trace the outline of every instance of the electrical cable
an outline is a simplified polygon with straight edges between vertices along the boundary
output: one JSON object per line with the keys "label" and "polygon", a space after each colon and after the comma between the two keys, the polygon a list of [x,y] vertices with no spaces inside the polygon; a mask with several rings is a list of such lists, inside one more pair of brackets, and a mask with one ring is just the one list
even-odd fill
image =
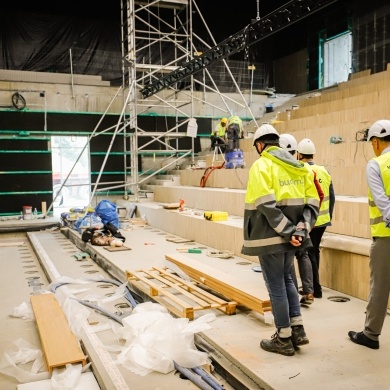
{"label": "electrical cable", "polygon": [[225,160],[220,166],[210,167],[206,168],[202,177],[200,181],[200,187],[205,187],[207,181],[211,173],[216,169],[220,169],[224,167],[225,163]]}
{"label": "electrical cable", "polygon": [[[131,293],[128,287],[126,287],[126,292],[124,296],[128,300],[132,307],[134,309],[137,304],[137,303],[131,294]],[[115,280],[111,279],[101,279],[99,280],[93,279],[90,280],[94,282],[104,283],[108,283],[113,284],[117,286],[121,286],[121,283]],[[54,284],[51,286],[51,290],[54,294],[58,288],[64,285],[71,284],[71,282],[61,282],[59,283]]]}
{"label": "electrical cable", "polygon": [[26,101],[25,99],[20,93],[16,92],[12,95],[12,103],[14,107],[18,110],[23,110],[26,106]]}
{"label": "electrical cable", "polygon": [[98,311],[104,315],[114,320],[120,324],[123,325],[122,317],[119,316],[107,310],[102,307],[85,300],[81,300],[74,298],[69,298],[78,302],[83,305],[94,309]]}
{"label": "electrical cable", "polygon": [[178,371],[195,384],[201,389],[204,390],[213,390],[213,387],[212,387],[205,382],[202,378],[200,378],[193,372],[187,368],[183,367],[179,365],[174,361],[174,365],[177,371]]}
{"label": "electrical cable", "polygon": [[218,383],[216,382],[214,378],[201,367],[195,367],[191,369],[197,374],[207,383],[215,390],[224,390],[222,386]]}

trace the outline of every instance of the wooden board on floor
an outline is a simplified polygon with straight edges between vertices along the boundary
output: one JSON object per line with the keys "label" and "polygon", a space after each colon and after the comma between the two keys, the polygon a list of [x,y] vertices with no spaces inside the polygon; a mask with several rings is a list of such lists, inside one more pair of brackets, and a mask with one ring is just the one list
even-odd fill
{"label": "wooden board on floor", "polygon": [[178,237],[168,238],[170,237],[166,238],[166,241],[176,243],[185,243],[194,242],[194,240]]}
{"label": "wooden board on floor", "polygon": [[163,208],[166,209],[177,209],[181,206],[180,205],[179,203],[169,203],[171,204],[167,204],[163,205]]}
{"label": "wooden board on floor", "polygon": [[25,244],[25,242],[2,242],[1,244],[0,242],[0,247],[5,247],[20,246],[24,246]]}
{"label": "wooden board on floor", "polygon": [[41,295],[31,296],[30,300],[34,314],[48,371],[51,373],[54,368],[66,366],[66,364],[79,363],[86,364],[86,358],[83,353],[77,340],[71,330],[64,314],[58,302],[53,294],[45,294]]}
{"label": "wooden board on floor", "polygon": [[194,312],[213,308],[218,309],[229,315],[235,314],[236,302],[224,300],[200,288],[192,282],[187,281],[172,273],[172,271],[166,268],[162,269],[154,267],[150,270],[126,271],[127,278],[130,283],[148,295],[157,302],[163,305],[171,312],[177,316],[194,320]]}
{"label": "wooden board on floor", "polygon": [[262,314],[267,311],[271,311],[271,307],[268,293],[264,292],[263,295],[258,285],[254,286],[248,285],[247,281],[239,279],[200,262],[180,253],[170,254],[165,256],[167,260],[175,264],[191,278],[230,299],[253,310]]}
{"label": "wooden board on floor", "polygon": [[131,250],[132,249],[126,246],[114,247],[110,246],[106,246],[103,248],[110,252],[114,252],[125,251]]}

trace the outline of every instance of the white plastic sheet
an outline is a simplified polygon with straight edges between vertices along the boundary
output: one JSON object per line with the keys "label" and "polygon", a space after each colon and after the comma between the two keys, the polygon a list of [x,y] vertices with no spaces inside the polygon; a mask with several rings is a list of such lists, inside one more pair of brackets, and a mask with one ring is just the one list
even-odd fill
{"label": "white plastic sheet", "polygon": [[117,331],[126,342],[117,358],[117,363],[138,374],[145,375],[153,371],[168,373],[174,369],[174,361],[180,365],[189,368],[202,365],[207,363],[207,354],[196,349],[194,342],[194,334],[212,328],[208,323],[215,319],[215,314],[207,314],[191,322],[186,318],[174,318],[168,313],[166,308],[158,304],[149,302],[137,305],[131,315],[123,319],[123,327]]}
{"label": "white plastic sheet", "polygon": [[78,381],[81,375],[82,369],[82,364],[77,364],[73,365],[71,364],[67,364],[65,369],[63,368],[54,368],[51,380],[52,390],[71,390],[75,388]]}
{"label": "white plastic sheet", "polygon": [[[0,365],[0,372],[8,376],[14,377],[21,383],[27,383],[50,378],[49,372],[39,372],[44,366],[42,351],[36,348],[28,342],[22,339],[19,339],[13,342],[18,349],[17,351],[9,351],[4,353]],[[30,371],[23,369],[17,365],[25,364],[33,362]]]}
{"label": "white plastic sheet", "polygon": [[14,308],[14,312],[11,316],[24,319],[24,320],[29,321],[35,321],[35,317],[32,308],[31,304],[27,302],[24,302],[18,306]]}

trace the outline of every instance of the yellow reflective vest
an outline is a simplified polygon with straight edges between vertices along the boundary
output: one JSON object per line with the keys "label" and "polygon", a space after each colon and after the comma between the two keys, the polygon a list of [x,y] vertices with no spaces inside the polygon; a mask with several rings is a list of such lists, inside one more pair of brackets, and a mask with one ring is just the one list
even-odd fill
{"label": "yellow reflective vest", "polygon": [[[386,227],[383,217],[380,211],[376,206],[373,199],[370,189],[368,190],[369,212],[371,233],[372,237],[386,237],[390,236],[390,229]],[[389,157],[388,152],[382,155],[372,159],[377,162],[379,166],[383,182],[385,193],[390,198],[390,176],[389,161]]]}
{"label": "yellow reflective vest", "polygon": [[305,237],[300,250],[312,245],[308,234],[313,227],[318,216],[319,208],[319,197],[314,182],[314,175],[304,164],[296,160],[286,151],[277,147],[270,147],[263,151],[259,159],[255,161],[250,170],[245,200],[244,223],[244,240],[242,254],[256,256],[273,253],[290,251],[295,249],[290,240],[298,225],[305,229]]}
{"label": "yellow reflective vest", "polygon": [[221,123],[218,123],[215,129],[211,134],[212,135],[216,135],[222,138],[224,138],[226,130],[226,126],[222,126]]}
{"label": "yellow reflective vest", "polygon": [[330,205],[330,193],[331,177],[330,175],[324,166],[313,164],[309,164],[310,168],[316,173],[317,180],[318,180],[321,186],[324,196],[321,206],[318,218],[314,226],[321,226],[331,221],[330,213],[329,209]]}

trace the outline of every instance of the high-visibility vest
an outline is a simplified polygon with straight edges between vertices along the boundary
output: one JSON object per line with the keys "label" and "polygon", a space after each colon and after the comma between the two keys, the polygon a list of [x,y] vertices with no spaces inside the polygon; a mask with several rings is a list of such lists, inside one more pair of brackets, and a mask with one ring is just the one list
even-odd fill
{"label": "high-visibility vest", "polygon": [[[248,255],[253,256],[290,251],[295,249],[290,243],[291,237],[298,225],[305,230],[305,238],[302,243],[303,250],[309,245],[308,234],[312,228],[317,218],[319,210],[319,197],[314,182],[314,176],[307,166],[295,160],[288,162],[283,156],[284,152],[291,157],[288,152],[272,145],[263,152],[261,157],[254,162],[250,170],[245,200],[244,223],[244,237],[242,253]],[[273,213],[272,209],[279,210]]]}
{"label": "high-visibility vest", "polygon": [[[390,236],[390,229],[386,227],[382,214],[376,206],[373,199],[370,189],[368,190],[369,212],[371,233],[372,237],[386,237]],[[390,198],[390,153],[386,153],[382,155],[372,159],[377,162],[379,166],[383,182],[385,193]]]}
{"label": "high-visibility vest", "polygon": [[211,135],[215,135],[213,134],[217,133],[216,135],[223,138],[225,136],[226,126],[222,126],[219,122],[215,129],[211,134]]}
{"label": "high-visibility vest", "polygon": [[331,221],[329,209],[330,205],[330,190],[329,192],[331,181],[331,177],[325,167],[316,164],[312,165],[309,164],[313,171],[315,171],[319,182],[324,193],[324,197],[321,205],[319,215],[315,224],[315,226],[321,226]]}
{"label": "high-visibility vest", "polygon": [[[274,180],[273,184],[274,194],[277,202],[290,199],[296,200],[297,199],[302,199],[302,204],[304,203],[305,193],[304,181],[301,176],[295,175],[291,172],[289,177],[286,177],[286,173],[281,166],[276,164],[268,168],[273,170],[273,176]],[[260,186],[251,189],[247,189],[246,198],[249,199],[258,199],[269,194],[265,191],[266,186]],[[318,199],[318,194],[313,184],[313,190],[312,192],[313,198]],[[250,170],[249,182],[251,179],[251,175],[257,175],[257,170]]]}

